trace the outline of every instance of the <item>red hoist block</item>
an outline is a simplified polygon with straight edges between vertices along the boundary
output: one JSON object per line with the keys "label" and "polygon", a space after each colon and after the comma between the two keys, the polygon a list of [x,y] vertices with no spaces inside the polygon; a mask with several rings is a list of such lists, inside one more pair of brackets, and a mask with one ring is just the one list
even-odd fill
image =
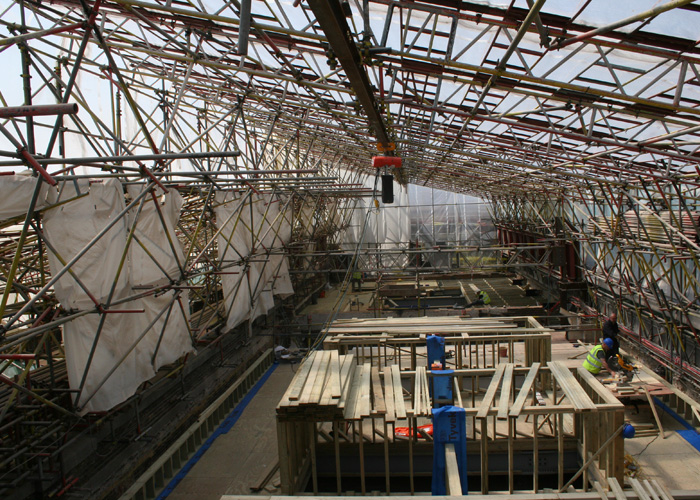
{"label": "red hoist block", "polygon": [[376,156],[372,158],[372,165],[374,168],[389,167],[393,167],[400,168],[402,165],[402,160],[400,157],[390,156]]}

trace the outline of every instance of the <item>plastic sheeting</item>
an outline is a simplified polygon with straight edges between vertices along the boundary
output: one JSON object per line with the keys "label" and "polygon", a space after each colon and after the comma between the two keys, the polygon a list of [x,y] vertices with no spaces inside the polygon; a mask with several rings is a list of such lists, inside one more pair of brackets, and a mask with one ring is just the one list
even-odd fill
{"label": "plastic sheeting", "polygon": [[[44,212],[43,229],[50,249],[48,256],[50,267],[54,275],[59,271],[114,219],[125,207],[121,183],[113,178],[103,182],[90,185],[88,181],[62,183],[57,202],[68,202]],[[126,218],[122,218],[71,267],[73,273],[100,303],[105,303],[113,286],[117,295],[128,289],[128,262],[122,272],[118,272],[126,244],[128,231]],[[89,309],[95,305],[73,276],[66,273],[55,284],[56,297],[66,309]]]}
{"label": "plastic sheeting", "polygon": [[[33,194],[36,188],[36,183],[39,182],[38,178],[28,175],[14,175],[0,176],[0,221],[27,214]],[[43,181],[35,207],[35,211],[43,208],[48,204],[47,200],[47,196],[50,186]]]}
{"label": "plastic sheeting", "polygon": [[[246,223],[246,217],[249,213],[247,206],[248,199],[232,193],[217,193],[215,212],[220,231],[218,239],[218,257],[222,271],[221,279],[227,314],[227,327],[232,328],[249,318],[251,307],[250,291],[247,268],[240,264],[250,254],[252,247],[252,236],[250,228],[250,222]],[[251,221],[248,215],[247,220]]]}
{"label": "plastic sheeting", "polygon": [[[106,411],[132,396],[141,384],[154,376],[158,368],[174,361],[192,350],[186,323],[189,316],[186,309],[181,308],[172,291],[158,297],[150,297],[109,308],[113,311],[143,309],[144,313],[117,313],[103,315],[91,314],[79,318],[64,325],[64,339],[68,376],[71,389],[78,389],[85,376],[85,384],[78,403],[81,414],[94,411]],[[86,376],[85,371],[98,329],[100,333]],[[104,321],[100,330],[102,317]]]}
{"label": "plastic sheeting", "polygon": [[490,221],[490,216],[483,201],[473,197],[415,185],[410,186],[412,230],[412,240],[422,242],[425,246],[454,245],[474,245],[479,246],[485,236],[494,231],[492,225],[484,226],[485,221]]}
{"label": "plastic sheeting", "polygon": [[282,299],[291,296],[294,292],[291,280],[289,274],[289,267],[287,255],[272,255],[270,258],[270,263],[271,267],[275,272],[275,278],[272,290],[274,295],[279,295]]}
{"label": "plastic sheeting", "polygon": [[274,295],[285,297],[293,294],[287,259],[280,250],[291,240],[292,217],[287,197],[272,198],[268,196],[252,195],[241,196],[234,193],[217,193],[215,213],[221,230],[218,239],[219,258],[223,271],[221,279],[227,314],[227,328],[232,328],[246,320],[254,320],[274,307]]}
{"label": "plastic sheeting", "polygon": [[[488,246],[495,236],[494,229],[486,204],[477,198],[409,184],[408,189],[395,184],[394,204],[380,204],[379,209],[375,207],[373,198],[359,198],[342,241],[342,247],[348,251],[353,251],[359,242],[363,241],[363,250],[400,250],[415,245],[425,248],[466,245],[477,246]],[[404,255],[385,253],[381,262],[371,261],[362,264],[370,268],[401,267],[415,263]],[[425,264],[444,269],[451,267],[450,254],[440,255],[426,254],[422,260]],[[374,189],[374,177],[368,177],[364,182],[365,187]],[[378,191],[376,199],[381,199]]]}
{"label": "plastic sheeting", "polygon": [[[91,313],[64,324],[63,333],[70,388],[77,391],[84,382],[78,403],[81,413],[107,410],[129,398],[143,382],[153,377],[157,369],[176,360],[187,352],[193,351],[188,330],[189,310],[181,306],[173,290],[157,297],[149,296],[109,307],[110,314]],[[134,278],[141,284],[156,276],[165,277],[152,258],[145,259],[130,247],[123,268],[119,271],[128,236],[128,217],[116,218],[125,208],[123,189],[119,182],[111,179],[100,183],[79,182],[62,184],[58,200],[65,203],[44,213],[44,232],[49,248],[49,264],[54,275],[110,223],[116,222],[71,268],[78,279],[100,303],[114,302],[134,295]],[[151,251],[157,243],[164,262],[175,261],[174,253],[182,254],[178,240],[174,239],[175,253],[170,246],[162,247],[163,227],[152,200],[147,199],[136,223],[136,234]],[[64,308],[71,309],[94,310],[94,304],[72,275],[66,273],[55,283],[56,294]],[[163,198],[163,216],[170,228],[176,226],[179,213],[178,196],[173,195],[170,202]],[[132,258],[138,263],[139,269],[135,273]],[[129,217],[133,223],[137,214],[133,211]],[[118,313],[125,310],[142,312]]]}
{"label": "plastic sheeting", "polygon": [[[132,285],[153,285],[166,283],[171,279],[178,279],[181,273],[180,268],[184,262],[184,254],[176,236],[175,231],[183,201],[181,196],[175,189],[168,192],[157,194],[156,200],[151,196],[147,195],[142,206],[137,205],[128,213],[128,225],[129,229],[136,222],[134,237],[136,241],[130,245],[129,250],[132,272]],[[126,189],[133,199],[141,192],[142,186],[131,185]]]}
{"label": "plastic sheeting", "polygon": [[[361,240],[364,248],[393,248],[402,243],[407,244],[409,239],[410,223],[406,217],[408,201],[406,191],[395,183],[395,195],[393,204],[386,204],[380,203],[378,209],[374,203],[374,198],[370,197],[358,198],[350,223],[346,231],[343,245],[345,249],[352,250]],[[375,189],[375,176],[369,176],[363,182],[364,188]],[[378,200],[381,200],[381,190],[377,182],[378,189],[376,195]]]}
{"label": "plastic sheeting", "polygon": [[433,459],[432,492],[434,496],[447,494],[445,481],[446,473],[445,445],[449,443],[454,445],[459,473],[461,487],[463,494],[467,494],[468,488],[466,441],[466,420],[464,407],[446,406],[441,408],[433,410]]}

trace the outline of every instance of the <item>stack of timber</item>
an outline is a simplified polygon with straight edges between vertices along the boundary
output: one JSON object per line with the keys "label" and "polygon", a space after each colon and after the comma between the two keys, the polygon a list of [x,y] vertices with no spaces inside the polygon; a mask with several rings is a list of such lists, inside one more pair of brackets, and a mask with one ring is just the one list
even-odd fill
{"label": "stack of timber", "polygon": [[413,393],[414,403],[414,416],[432,416],[432,404],[429,392],[428,378],[426,368],[419,366],[416,370],[414,382],[414,389]]}
{"label": "stack of timber", "polygon": [[277,408],[278,415],[285,420],[314,420],[321,421],[326,420],[343,419],[348,393],[357,367],[352,354],[344,355],[339,355],[337,351],[315,351],[309,355],[299,367],[289,387],[282,398]]}
{"label": "stack of timber", "polygon": [[[407,413],[400,371],[397,365],[387,366],[382,370],[368,362],[360,364],[355,363],[353,354],[339,355],[337,351],[315,351],[302,363],[277,408],[278,420],[283,421],[311,421],[358,420],[370,417],[384,417],[388,423],[407,418]],[[427,395],[427,376],[424,384]],[[429,402],[423,401],[427,410]]]}
{"label": "stack of timber", "polygon": [[390,336],[412,336],[424,334],[452,335],[464,333],[475,335],[481,334],[520,333],[551,333],[552,330],[543,326],[531,316],[512,317],[500,319],[492,317],[476,318],[453,316],[444,317],[384,318],[341,319],[333,322],[328,331],[328,336],[347,335],[362,335],[386,333]]}

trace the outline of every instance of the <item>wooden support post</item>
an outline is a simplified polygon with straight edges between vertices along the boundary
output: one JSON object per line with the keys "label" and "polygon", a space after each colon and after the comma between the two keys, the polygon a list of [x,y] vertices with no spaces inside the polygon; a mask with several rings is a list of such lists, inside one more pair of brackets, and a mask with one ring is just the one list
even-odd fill
{"label": "wooden support post", "polygon": [[667,438],[666,437],[660,419],[656,410],[654,401],[650,394],[645,386],[643,386],[643,390],[645,394],[649,404],[656,423],[658,427],[660,433],[663,439]]}
{"label": "wooden support post", "polygon": [[[581,458],[584,463],[587,461],[590,445],[591,438],[591,434],[589,413],[582,415],[583,432],[582,447],[582,456]],[[583,470],[583,487],[584,493],[588,491],[589,476],[588,467]]]}
{"label": "wooden support post", "polygon": [[[622,484],[624,484],[625,475],[624,460],[625,453],[624,448],[624,439],[618,435],[614,440],[612,444],[612,461],[613,465],[611,470],[607,471],[608,478],[615,478]],[[612,428],[623,429],[625,424],[625,417],[624,408],[614,412]]]}
{"label": "wooden support post", "polygon": [[316,447],[317,431],[315,422],[309,422],[309,441],[311,460],[311,467],[312,479],[313,491],[314,495],[318,495],[318,481],[317,468],[316,451]]}
{"label": "wooden support post", "polygon": [[539,415],[535,414],[533,420],[533,493],[536,494],[539,488],[539,457],[538,436],[539,432],[538,425],[538,421]]}
{"label": "wooden support post", "polygon": [[389,449],[388,426],[386,420],[382,418],[383,422],[384,436],[384,441],[385,479],[385,483],[386,495],[389,495],[391,493],[390,484],[390,472]]}
{"label": "wooden support post", "polygon": [[291,479],[289,457],[289,451],[287,435],[287,423],[277,421],[278,449],[280,465],[280,477],[281,493],[284,495],[294,495],[290,488]]}
{"label": "wooden support post", "polygon": [[508,435],[508,475],[509,493],[512,494],[514,490],[514,453],[513,449],[514,445],[514,439],[517,417],[509,417],[508,422],[509,426]]}
{"label": "wooden support post", "polygon": [[359,428],[359,447],[360,469],[361,491],[364,496],[366,493],[365,464],[364,455],[364,437],[363,430],[362,419],[360,419],[358,424]]}
{"label": "wooden support post", "polygon": [[463,339],[459,339],[455,347],[456,355],[455,361],[456,363],[455,369],[462,369],[463,367],[463,351],[462,353]]}
{"label": "wooden support post", "polygon": [[413,437],[411,434],[413,430],[414,433],[413,418],[409,417],[408,419],[409,427],[409,475],[410,489],[411,495],[415,495],[414,474],[414,467],[413,444]]}
{"label": "wooden support post", "polygon": [[339,443],[339,421],[333,421],[333,429],[334,447],[335,455],[336,477],[337,494],[339,495],[342,493],[341,474],[340,454]]}
{"label": "wooden support post", "polygon": [[564,414],[560,413],[557,418],[558,427],[557,432],[558,463],[558,487],[560,491],[564,483],[564,425],[563,427]]}
{"label": "wooden support post", "polygon": [[482,494],[488,494],[489,489],[488,480],[488,417],[484,417],[479,419],[481,422],[480,430],[481,434],[481,470],[481,490]]}

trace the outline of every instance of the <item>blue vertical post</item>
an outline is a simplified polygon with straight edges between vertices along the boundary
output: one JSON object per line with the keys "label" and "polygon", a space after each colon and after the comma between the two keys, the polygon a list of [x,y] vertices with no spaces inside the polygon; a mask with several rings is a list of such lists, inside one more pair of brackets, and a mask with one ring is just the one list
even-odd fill
{"label": "blue vertical post", "polygon": [[446,361],[445,356],[445,342],[443,337],[435,335],[431,335],[427,337],[427,366],[430,367],[433,362],[438,361],[442,364],[444,369]]}
{"label": "blue vertical post", "polygon": [[434,447],[432,483],[432,495],[446,495],[446,486],[445,477],[446,473],[445,452],[445,444],[450,443],[454,444],[463,496],[468,494],[466,439],[466,417],[464,408],[450,406],[446,406],[438,409],[433,409],[433,440]]}
{"label": "blue vertical post", "polygon": [[452,376],[454,371],[452,370],[437,370],[431,372],[431,385],[434,408],[439,408],[442,406],[454,404]]}

